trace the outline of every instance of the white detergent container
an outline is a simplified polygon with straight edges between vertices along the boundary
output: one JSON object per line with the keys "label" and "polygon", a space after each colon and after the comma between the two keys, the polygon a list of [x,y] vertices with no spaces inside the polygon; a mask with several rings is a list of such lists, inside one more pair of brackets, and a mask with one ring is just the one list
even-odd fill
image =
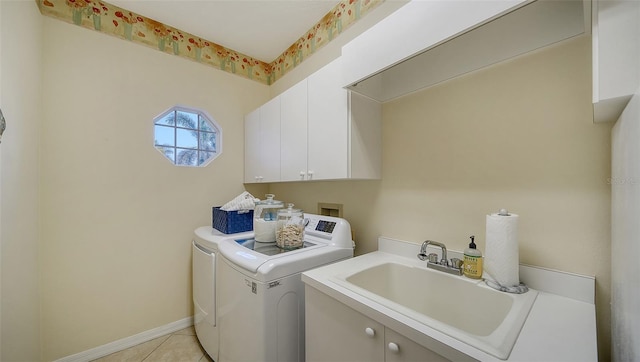
{"label": "white detergent container", "polygon": [[219,243],[221,260],[216,267],[219,333],[219,361],[263,362],[268,361],[305,361],[304,288],[300,273],[317,267],[353,257],[353,243],[349,224],[345,219],[304,213],[304,218],[310,220],[304,230],[304,245],[296,249],[280,248],[274,243],[255,242],[252,238],[227,238]]}
{"label": "white detergent container", "polygon": [[274,200],[274,194],[266,194],[266,200],[256,202],[254,213],[253,229],[255,234],[254,239],[258,242],[276,242],[276,222],[278,210],[283,208],[284,204],[282,201]]}

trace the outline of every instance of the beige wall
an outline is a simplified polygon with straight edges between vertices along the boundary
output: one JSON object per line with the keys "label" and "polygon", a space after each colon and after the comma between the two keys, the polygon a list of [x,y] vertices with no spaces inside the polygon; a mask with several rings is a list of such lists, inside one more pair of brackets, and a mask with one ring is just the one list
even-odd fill
{"label": "beige wall", "polygon": [[300,64],[289,72],[282,78],[278,78],[274,84],[270,87],[271,98],[283,92],[341,55],[341,47],[375,24],[407,3],[409,0],[394,0],[392,1],[385,1],[372,10],[359,20],[350,26],[318,51],[308,57]]}
{"label": "beige wall", "polygon": [[612,266],[611,300],[612,308],[612,338],[615,342],[612,347],[613,361],[630,361],[640,359],[640,346],[637,342],[640,338],[640,315],[637,310],[640,300],[640,266],[637,261],[640,250],[640,226],[638,219],[640,212],[640,145],[638,141],[640,137],[640,89],[638,89],[613,128],[612,149],[612,258],[614,262]]}
{"label": "beige wall", "polygon": [[[44,18],[44,53],[42,143],[40,188],[41,192],[42,328],[44,360],[57,359],[192,316],[190,240],[195,227],[210,224],[211,206],[221,204],[243,191],[243,115],[266,101],[270,90],[266,86],[144,47],[48,18]],[[203,169],[172,166],[153,146],[153,117],[176,104],[198,107],[208,112],[223,127],[224,153]]]}
{"label": "beige wall", "polygon": [[[2,1],[2,106],[5,111],[7,73],[19,91],[13,95],[21,125],[11,125],[6,137],[20,137],[19,153],[29,162],[14,163],[21,178],[7,182],[9,145],[2,143],[2,358],[20,355],[35,361],[41,333],[43,360],[56,359],[191,316],[190,263],[189,242],[193,228],[210,223],[210,209],[242,191],[243,147],[243,115],[321,65],[313,62],[271,89],[241,78],[55,20],[39,17],[32,3],[13,14]],[[461,78],[384,105],[384,161],[382,181],[347,181],[245,185],[256,197],[270,190],[281,200],[295,203],[307,211],[315,211],[318,202],[344,203],[345,216],[354,227],[358,255],[375,249],[379,234],[418,243],[429,237],[446,243],[450,249],[462,250],[473,233],[484,250],[484,214],[505,206],[520,214],[521,262],[597,276],[597,302],[601,360],[609,360],[610,230],[610,124],[591,124],[589,39],[584,37]],[[224,154],[204,169],[172,167],[153,147],[152,117],[174,104],[202,107],[224,128]],[[13,35],[19,26],[25,39],[15,37],[29,56],[6,57],[6,29],[9,23]],[[42,49],[44,74],[41,90],[35,89],[40,75],[39,49]],[[34,167],[38,145],[40,149],[40,168]],[[28,140],[39,133],[41,142],[30,144]],[[317,59],[333,57],[330,49]],[[38,36],[44,21],[44,43]],[[7,307],[18,313],[7,318]],[[38,264],[42,282],[37,289]],[[4,111],[10,123],[15,115]],[[40,243],[37,247],[39,219]]]}
{"label": "beige wall", "polygon": [[610,174],[610,142],[611,124],[592,124],[591,88],[590,37],[580,37],[529,55],[482,70],[385,104],[383,108],[383,175],[381,181],[347,181],[271,184],[270,190],[280,200],[294,203],[307,211],[316,211],[318,202],[344,203],[344,215],[354,227],[358,255],[375,249],[379,235],[420,243],[427,238],[444,242],[451,249],[461,251],[467,246],[470,235],[475,235],[480,249],[485,247],[485,214],[506,208],[520,215],[519,236],[521,262],[570,272],[597,276],[597,317],[601,360],[608,360],[610,345],[610,187],[607,181]]}
{"label": "beige wall", "polygon": [[0,205],[1,281],[1,292],[0,306],[1,326],[0,361],[36,361],[40,359],[40,313],[38,261],[38,126],[42,115],[40,86],[42,74],[41,70],[42,20],[36,5],[31,1],[0,1],[1,16],[0,25],[1,48],[0,83],[0,105],[7,122],[7,129],[2,139],[0,190],[2,196]]}

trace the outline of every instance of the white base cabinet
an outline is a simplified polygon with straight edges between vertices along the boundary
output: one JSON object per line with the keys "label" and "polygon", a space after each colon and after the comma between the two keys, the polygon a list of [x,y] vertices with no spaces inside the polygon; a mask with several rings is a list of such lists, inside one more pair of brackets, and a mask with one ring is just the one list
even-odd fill
{"label": "white base cabinet", "polygon": [[449,360],[426,348],[393,330],[343,304],[312,287],[305,286],[305,318],[306,362],[346,361],[353,362],[357,361],[368,362],[382,361],[389,362],[428,361],[439,362]]}

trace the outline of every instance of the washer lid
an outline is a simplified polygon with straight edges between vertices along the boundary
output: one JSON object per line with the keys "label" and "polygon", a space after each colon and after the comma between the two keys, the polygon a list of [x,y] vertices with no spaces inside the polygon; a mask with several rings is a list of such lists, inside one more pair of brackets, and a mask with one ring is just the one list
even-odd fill
{"label": "washer lid", "polygon": [[228,238],[219,243],[219,250],[224,256],[235,264],[251,272],[256,273],[261,266],[267,262],[275,259],[284,258],[301,258],[300,254],[326,246],[326,244],[312,241],[305,241],[305,247],[294,250],[284,250],[279,248],[273,243],[264,243],[256,242],[251,238],[238,239]]}
{"label": "washer lid", "polygon": [[194,230],[193,238],[197,244],[211,251],[217,251],[219,243],[223,240],[231,237],[240,239],[243,238],[253,238],[253,231],[245,232],[234,234],[225,234],[215,229],[210,226],[203,226]]}

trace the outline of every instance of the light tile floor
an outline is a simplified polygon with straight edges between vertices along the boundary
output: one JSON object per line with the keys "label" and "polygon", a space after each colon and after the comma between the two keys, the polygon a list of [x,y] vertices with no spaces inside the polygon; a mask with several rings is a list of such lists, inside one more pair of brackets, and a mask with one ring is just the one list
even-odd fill
{"label": "light tile floor", "polygon": [[94,362],[190,362],[213,362],[200,345],[198,341],[193,327],[190,327],[152,340],[122,351],[117,352],[99,359]]}

